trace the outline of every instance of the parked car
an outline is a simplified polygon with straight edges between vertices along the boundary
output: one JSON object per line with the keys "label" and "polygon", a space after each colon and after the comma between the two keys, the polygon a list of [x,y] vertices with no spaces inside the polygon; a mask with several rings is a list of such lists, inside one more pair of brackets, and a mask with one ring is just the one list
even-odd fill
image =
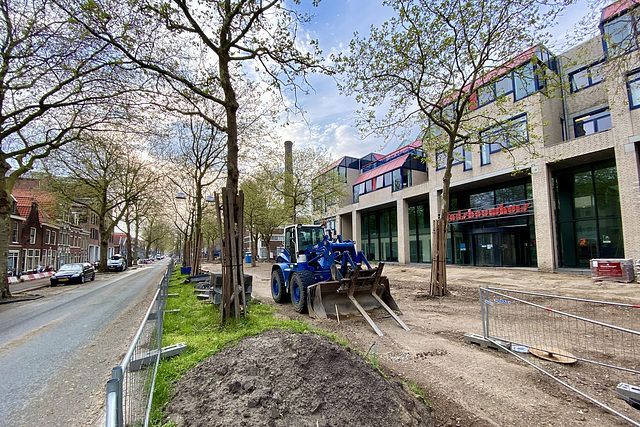
{"label": "parked car", "polygon": [[107,267],[109,271],[123,271],[127,269],[127,262],[125,258],[119,255],[115,255],[108,259],[107,262]]}
{"label": "parked car", "polygon": [[51,286],[54,287],[59,284],[74,283],[84,283],[88,280],[95,281],[95,268],[89,263],[74,263],[61,266],[59,270],[50,277]]}

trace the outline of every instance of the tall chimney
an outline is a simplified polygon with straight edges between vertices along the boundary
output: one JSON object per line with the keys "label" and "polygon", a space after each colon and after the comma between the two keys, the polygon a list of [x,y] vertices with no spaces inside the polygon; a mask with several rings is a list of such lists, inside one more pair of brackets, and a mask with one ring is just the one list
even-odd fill
{"label": "tall chimney", "polygon": [[285,193],[285,208],[286,212],[289,212],[291,222],[295,224],[296,220],[295,207],[293,201],[293,194],[294,190],[293,179],[293,156],[292,152],[293,142],[291,141],[285,141],[285,187],[284,185]]}

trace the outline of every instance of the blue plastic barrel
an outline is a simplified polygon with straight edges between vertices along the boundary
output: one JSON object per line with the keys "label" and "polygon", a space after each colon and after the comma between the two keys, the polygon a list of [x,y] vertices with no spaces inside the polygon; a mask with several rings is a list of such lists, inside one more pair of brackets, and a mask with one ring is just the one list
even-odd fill
{"label": "blue plastic barrel", "polygon": [[249,264],[252,262],[252,259],[250,251],[249,253],[248,251],[245,255],[245,262]]}

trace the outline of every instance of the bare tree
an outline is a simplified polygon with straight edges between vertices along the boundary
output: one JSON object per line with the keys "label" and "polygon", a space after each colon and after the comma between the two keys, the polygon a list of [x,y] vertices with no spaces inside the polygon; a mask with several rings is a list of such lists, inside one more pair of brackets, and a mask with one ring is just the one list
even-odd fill
{"label": "bare tree", "polygon": [[262,157],[259,163],[264,182],[267,185],[284,199],[288,199],[293,212],[284,219],[292,223],[297,223],[301,221],[307,222],[311,220],[312,201],[316,198],[322,199],[331,204],[341,202],[346,195],[344,178],[333,172],[327,172],[333,160],[325,150],[309,147],[301,149],[293,149],[292,154],[293,173],[288,179],[285,175],[284,162],[285,155],[284,150],[280,148],[272,149]]}
{"label": "bare tree", "polygon": [[193,207],[193,227],[191,239],[192,256],[187,265],[192,266],[193,272],[197,274],[200,264],[200,254],[202,247],[202,224],[204,204],[213,193],[212,186],[218,182],[224,170],[224,162],[225,146],[223,136],[216,128],[212,128],[209,122],[195,116],[176,123],[172,127],[170,134],[165,143],[157,147],[156,150],[172,173],[168,174],[167,178],[184,196],[190,200]]}
{"label": "bare tree", "polygon": [[106,133],[89,135],[56,151],[52,159],[51,165],[47,167],[50,178],[49,184],[61,197],[73,204],[81,206],[97,215],[100,238],[100,269],[105,272],[109,239],[114,229],[132,204],[155,182],[154,176],[141,156],[133,149],[132,145],[124,141],[124,134]]}

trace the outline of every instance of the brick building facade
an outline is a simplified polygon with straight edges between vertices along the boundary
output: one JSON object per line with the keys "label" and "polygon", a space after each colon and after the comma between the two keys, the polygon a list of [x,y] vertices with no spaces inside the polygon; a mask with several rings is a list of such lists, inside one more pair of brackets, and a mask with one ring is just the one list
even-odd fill
{"label": "brick building facade", "polygon": [[[477,102],[468,114],[475,120],[493,117],[493,124],[478,132],[482,147],[457,152],[451,181],[447,263],[459,265],[536,267],[544,272],[564,268],[587,269],[590,259],[608,257],[640,259],[640,223],[637,219],[640,203],[640,59],[637,29],[640,25],[640,2],[619,2],[603,10],[600,28],[603,36],[596,37],[559,55],[552,55],[540,46],[523,53],[511,68],[487,85],[477,89]],[[344,179],[353,196],[345,205],[314,212],[317,220],[333,225],[344,238],[353,239],[371,261],[393,261],[401,264],[431,262],[431,220],[439,216],[444,168],[439,167],[441,159],[425,164],[420,140],[363,167]],[[530,140],[539,156],[531,158],[527,150],[515,151],[516,164],[503,150],[513,132]],[[544,77],[532,71],[546,63]],[[496,94],[505,94],[506,103],[494,102]],[[547,84],[546,78],[564,82],[563,86]],[[505,115],[505,103],[514,113]],[[531,70],[529,83],[522,79]]]}

